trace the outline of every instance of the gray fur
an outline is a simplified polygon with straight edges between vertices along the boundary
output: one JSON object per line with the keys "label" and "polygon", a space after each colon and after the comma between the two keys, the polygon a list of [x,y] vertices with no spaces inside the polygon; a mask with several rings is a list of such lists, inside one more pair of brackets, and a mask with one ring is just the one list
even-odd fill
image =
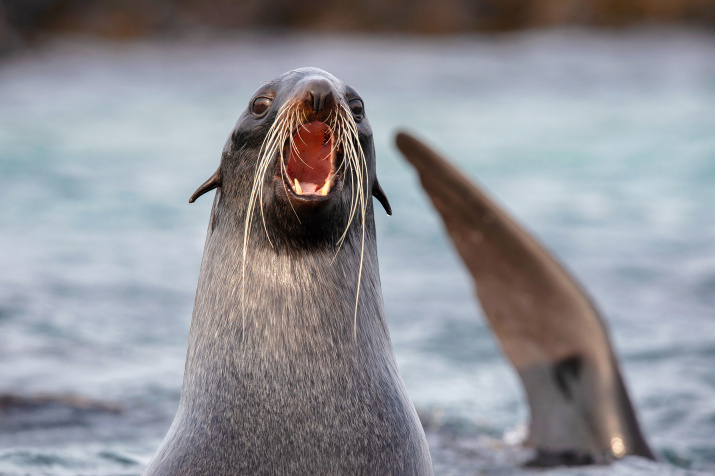
{"label": "gray fur", "polygon": [[[257,150],[255,131],[265,134],[272,117],[254,123],[247,111],[241,116],[224,150],[220,170],[222,183],[215,196],[200,273],[192,319],[181,399],[175,420],[144,475],[329,474],[430,475],[433,471],[424,433],[399,375],[385,321],[379,274],[372,201],[366,210],[366,242],[355,338],[353,320],[362,234],[361,219],[354,220],[338,256],[335,244],[346,224],[350,195],[349,179],[317,223],[304,219],[300,222],[280,204],[280,186],[269,187],[262,200],[271,243],[267,239],[259,212],[252,226],[245,272],[245,316],[241,304],[243,226]],[[306,69],[287,73],[270,84],[277,90],[275,104],[290,99],[301,79],[317,74],[330,80],[341,94],[346,86],[321,70]],[[360,124],[360,140],[367,156],[371,191],[376,180],[374,150],[369,123]]]}

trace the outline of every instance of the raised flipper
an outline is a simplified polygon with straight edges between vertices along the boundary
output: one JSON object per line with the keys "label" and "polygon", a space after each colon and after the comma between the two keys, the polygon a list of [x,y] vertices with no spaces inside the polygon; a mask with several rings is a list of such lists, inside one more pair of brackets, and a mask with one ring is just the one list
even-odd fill
{"label": "raised flipper", "polygon": [[423,186],[443,220],[449,235],[475,282],[477,295],[488,320],[507,356],[518,372],[528,397],[531,413],[528,444],[538,451],[532,464],[541,466],[598,463],[628,455],[636,455],[655,459],[644,439],[623,382],[605,325],[594,306],[580,286],[541,244],[453,166],[415,138],[400,132],[396,138],[397,146],[418,172]]}

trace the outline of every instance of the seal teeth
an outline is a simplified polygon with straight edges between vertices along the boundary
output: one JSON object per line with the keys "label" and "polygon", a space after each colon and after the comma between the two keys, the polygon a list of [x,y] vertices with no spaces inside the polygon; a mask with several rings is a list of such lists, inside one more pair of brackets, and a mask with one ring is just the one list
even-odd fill
{"label": "seal teeth", "polygon": [[330,187],[330,180],[328,179],[320,190],[320,195],[325,196],[328,194]]}
{"label": "seal teeth", "polygon": [[300,195],[304,194],[301,186],[300,183],[296,177],[294,180],[294,185],[296,192]]}

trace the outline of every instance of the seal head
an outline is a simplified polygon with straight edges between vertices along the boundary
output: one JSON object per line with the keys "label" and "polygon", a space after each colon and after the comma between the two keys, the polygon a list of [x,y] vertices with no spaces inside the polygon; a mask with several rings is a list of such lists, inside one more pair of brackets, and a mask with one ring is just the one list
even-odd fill
{"label": "seal head", "polygon": [[[259,88],[252,97],[247,108],[238,120],[224,151],[221,165],[214,175],[197,189],[190,199],[191,203],[208,191],[221,186],[223,195],[232,194],[240,204],[261,202],[261,211],[266,219],[273,220],[270,232],[280,232],[294,237],[308,233],[315,239],[318,235],[328,237],[332,233],[324,225],[338,229],[352,216],[340,217],[345,200],[351,199],[350,207],[368,191],[380,201],[387,213],[391,215],[391,207],[376,177],[374,144],[363,101],[358,92],[328,73],[314,68],[303,68],[285,74]],[[305,228],[305,221],[322,226]],[[245,198],[249,190],[255,195]]]}
{"label": "seal head", "polygon": [[217,172],[195,192],[190,201],[216,188],[192,318],[181,400],[173,425],[146,471],[147,475],[298,474],[356,474],[433,475],[425,434],[399,375],[384,317],[371,195],[376,196],[390,214],[390,207],[376,177],[373,136],[359,93],[333,76],[316,68],[306,68],[287,73],[257,89],[228,138]]}

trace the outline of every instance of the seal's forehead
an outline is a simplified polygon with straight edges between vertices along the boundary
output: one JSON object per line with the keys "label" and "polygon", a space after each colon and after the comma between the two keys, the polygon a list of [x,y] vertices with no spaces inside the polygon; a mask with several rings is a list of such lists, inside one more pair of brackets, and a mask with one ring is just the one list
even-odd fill
{"label": "seal's forehead", "polygon": [[321,77],[330,80],[336,88],[341,88],[345,87],[345,83],[330,73],[321,69],[313,67],[303,67],[285,73],[274,80],[274,82],[283,82],[296,83],[308,77]]}
{"label": "seal's forehead", "polygon": [[313,67],[303,67],[285,73],[272,80],[264,82],[254,93],[254,97],[263,95],[274,96],[281,90],[286,92],[290,90],[304,79],[312,77],[321,77],[327,79],[332,82],[336,89],[340,91],[355,91],[352,88],[333,75],[323,70]]}
{"label": "seal's forehead", "polygon": [[318,68],[310,67],[304,67],[287,72],[270,81],[264,82],[252,95],[251,102],[260,97],[266,97],[277,102],[280,105],[294,96],[306,82],[318,78],[326,79],[331,82],[337,93],[347,102],[355,98],[361,98],[360,94],[352,87],[331,74]]}
{"label": "seal's forehead", "polygon": [[328,72],[318,68],[312,67],[305,67],[292,70],[286,74],[293,74],[297,75],[301,77],[312,76],[321,76],[336,82],[342,82],[334,76]]}

